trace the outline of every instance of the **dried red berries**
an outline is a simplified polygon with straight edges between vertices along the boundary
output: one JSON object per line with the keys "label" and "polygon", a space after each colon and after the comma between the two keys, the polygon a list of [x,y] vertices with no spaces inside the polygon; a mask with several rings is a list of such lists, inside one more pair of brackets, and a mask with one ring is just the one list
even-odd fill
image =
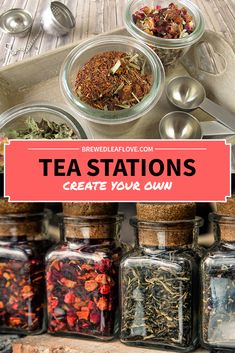
{"label": "dried red berries", "polygon": [[110,248],[107,246],[102,248],[102,241],[100,245],[85,245],[72,243],[72,247],[68,244],[58,246],[54,252],[49,253],[47,263],[47,291],[49,330],[50,333],[75,333],[102,338],[111,338],[114,334],[114,324],[116,311],[118,302],[117,298],[118,286],[118,268],[120,255],[119,250],[114,247]]}
{"label": "dried red berries", "polygon": [[167,7],[162,9],[161,6],[150,7],[146,6],[142,8],[138,11],[133,14],[133,20],[136,25],[142,30],[148,34],[158,37],[166,39],[176,39],[181,38],[190,34],[194,31],[195,27],[194,23],[193,18],[185,7],[179,8],[176,4],[172,3]]}

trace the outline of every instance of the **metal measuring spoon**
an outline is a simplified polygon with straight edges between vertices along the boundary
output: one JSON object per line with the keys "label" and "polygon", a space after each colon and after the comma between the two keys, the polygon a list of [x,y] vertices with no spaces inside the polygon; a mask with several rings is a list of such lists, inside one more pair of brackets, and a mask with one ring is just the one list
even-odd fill
{"label": "metal measuring spoon", "polygon": [[167,96],[170,102],[175,106],[183,110],[193,110],[200,107],[203,110],[208,113],[224,125],[230,128],[235,132],[235,115],[219,105],[213,102],[206,97],[206,92],[204,88],[201,83],[194,79],[190,77],[178,77],[169,82],[167,89]]}
{"label": "metal measuring spoon", "polygon": [[192,115],[188,113],[181,111],[173,111],[173,112],[166,114],[161,120],[159,124],[159,132],[162,139],[200,139],[204,137],[211,138],[224,138],[230,135],[234,136],[235,132],[215,121],[200,122]]}
{"label": "metal measuring spoon", "polygon": [[169,113],[162,118],[159,124],[159,131],[161,139],[202,139],[202,132],[200,124],[198,120],[192,115],[185,112],[179,111],[176,111]]}

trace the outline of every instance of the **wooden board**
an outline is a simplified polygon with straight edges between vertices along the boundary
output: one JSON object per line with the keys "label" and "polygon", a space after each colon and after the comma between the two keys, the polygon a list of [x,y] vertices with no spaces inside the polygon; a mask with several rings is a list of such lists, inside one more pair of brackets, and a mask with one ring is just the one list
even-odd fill
{"label": "wooden board", "polygon": [[[66,46],[36,57],[28,59],[18,63],[0,69],[0,113],[18,104],[25,103],[31,103],[37,101],[43,101],[58,104],[62,102],[66,109],[70,111],[70,107],[64,101],[59,88],[59,73],[61,65],[69,52],[74,48],[74,43]],[[164,92],[160,100],[150,113],[137,121],[124,125],[116,125],[115,129],[111,126],[87,123],[92,131],[94,138],[101,138],[156,139],[160,138],[158,130],[158,123],[163,116],[176,109],[170,105]],[[166,83],[174,77],[182,75],[189,75],[181,64],[180,64],[166,77]],[[201,121],[206,121],[213,119],[199,109],[192,113]],[[111,34],[128,35],[124,28],[109,32]],[[77,113],[73,113],[76,119],[80,119]]]}
{"label": "wooden board", "polygon": [[[123,13],[126,0],[62,0],[71,10],[76,18],[76,28],[67,36],[59,38],[50,36],[45,33],[39,37],[32,49],[27,55],[21,52],[14,56],[11,56],[4,46],[8,43],[10,47],[14,50],[21,48],[25,48],[30,41],[34,38],[38,31],[42,11],[49,5],[50,0],[0,0],[0,13],[1,13],[13,7],[22,7],[31,12],[34,19],[32,30],[26,38],[15,38],[5,34],[0,33],[0,66],[14,63],[33,56],[47,52],[49,50],[57,48],[69,43],[75,43],[82,39],[86,38],[92,35],[98,34],[123,26]],[[194,0],[203,13],[206,23],[207,28],[221,34],[233,44],[235,44],[235,0]]]}
{"label": "wooden board", "polygon": [[[93,341],[86,340],[77,338],[69,338],[55,337],[47,335],[41,336],[33,336],[24,338],[16,342],[13,346],[13,353],[68,353],[160,353],[163,352],[155,349],[150,349],[131,347],[123,344],[118,341],[107,342]],[[206,353],[205,349],[198,349],[195,353]],[[171,351],[166,351],[169,353],[174,353]]]}

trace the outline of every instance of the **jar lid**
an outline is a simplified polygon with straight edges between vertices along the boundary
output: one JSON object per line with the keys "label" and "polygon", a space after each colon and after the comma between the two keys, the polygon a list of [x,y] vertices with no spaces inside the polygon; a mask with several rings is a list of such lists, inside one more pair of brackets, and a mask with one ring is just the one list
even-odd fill
{"label": "jar lid", "polygon": [[193,219],[188,220],[170,221],[164,221],[152,222],[139,220],[135,217],[130,219],[130,224],[134,227],[138,229],[138,238],[140,246],[159,247],[179,247],[191,245],[193,241],[194,229],[203,226],[203,219],[200,217],[196,217]]}
{"label": "jar lid", "polygon": [[40,213],[38,214],[8,214],[0,215],[0,237],[34,237],[40,233],[41,233],[42,229],[42,221],[44,217],[44,215]]}
{"label": "jar lid", "polygon": [[217,214],[225,215],[230,216],[235,216],[235,195],[232,195],[232,197],[227,199],[227,202],[222,203],[217,203],[216,206],[217,210]]}
{"label": "jar lid", "polygon": [[40,203],[18,202],[10,202],[9,203],[8,198],[0,198],[0,214],[21,214],[28,213],[26,214],[33,213],[42,212],[44,208],[44,203]]}
{"label": "jar lid", "polygon": [[70,202],[66,203],[63,203],[63,212],[65,216],[97,216],[101,215],[104,216],[108,215],[109,216],[116,215],[118,212],[118,203],[111,203],[105,202],[107,203],[97,202]]}
{"label": "jar lid", "polygon": [[195,218],[196,214],[196,203],[137,203],[137,216],[138,220],[147,221],[169,221],[186,220],[190,220]]}
{"label": "jar lid", "polygon": [[229,242],[235,242],[235,215],[233,216],[229,216],[216,213],[210,213],[209,216],[209,220],[215,224],[217,224],[219,227],[219,233],[216,231],[215,235],[219,236],[222,241]]}
{"label": "jar lid", "polygon": [[119,214],[115,216],[107,216],[109,215],[101,216],[89,216],[71,217],[60,215],[62,218],[62,222],[64,234],[66,238],[71,239],[110,239],[115,237],[120,230],[120,225],[124,218],[123,214]]}

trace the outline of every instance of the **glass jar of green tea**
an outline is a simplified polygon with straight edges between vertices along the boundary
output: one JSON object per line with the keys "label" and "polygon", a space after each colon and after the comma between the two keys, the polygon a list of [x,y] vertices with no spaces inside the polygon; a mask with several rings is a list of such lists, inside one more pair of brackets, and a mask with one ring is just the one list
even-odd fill
{"label": "glass jar of green tea", "polygon": [[[122,259],[120,268],[121,318],[121,342],[128,344],[146,346],[152,346],[158,348],[187,352],[193,350],[198,343],[197,320],[197,278],[198,260],[192,245],[197,234],[202,220],[198,218],[179,220],[157,220],[155,209],[153,208],[154,221],[148,221],[135,218],[131,219],[131,224],[135,230],[139,245]],[[176,204],[166,205],[158,206],[158,211],[161,210],[162,218],[172,218],[172,214],[179,218]],[[151,219],[151,210],[153,206],[149,206],[149,215]]]}
{"label": "glass jar of green tea", "polygon": [[44,255],[50,244],[46,241],[42,227],[43,221],[43,215],[39,214],[21,214],[5,214],[0,215],[0,334],[5,333],[13,333],[22,335],[33,334],[39,334],[45,330],[45,293],[44,260]]}
{"label": "glass jar of green tea", "polygon": [[208,254],[203,259],[201,265],[201,283],[202,291],[201,314],[201,340],[204,347],[210,349],[235,352],[235,216],[230,213],[233,207],[233,214],[235,211],[234,199],[230,202],[222,207],[222,211],[231,215],[226,215],[216,213],[212,213],[209,217],[214,226],[215,244]]}

